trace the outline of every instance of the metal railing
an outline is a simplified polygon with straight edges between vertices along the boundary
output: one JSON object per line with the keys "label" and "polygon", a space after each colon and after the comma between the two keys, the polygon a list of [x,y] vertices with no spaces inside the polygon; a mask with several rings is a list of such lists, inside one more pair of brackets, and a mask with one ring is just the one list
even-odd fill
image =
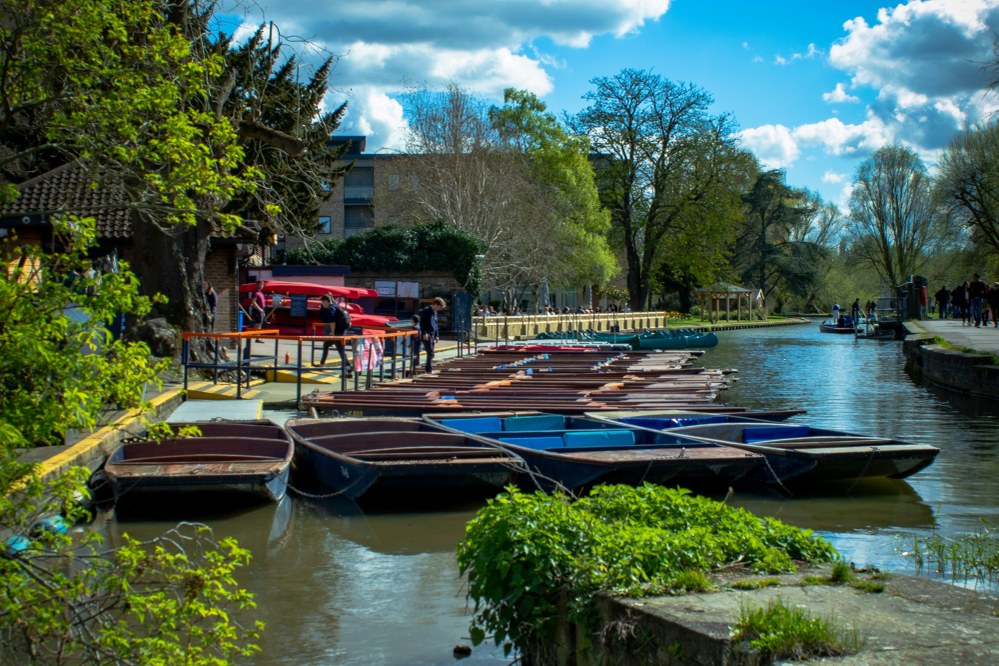
{"label": "metal railing", "polygon": [[[282,335],[277,329],[256,329],[230,333],[184,333],[181,354],[184,390],[188,389],[191,370],[210,371],[213,383],[218,385],[223,375],[235,373],[234,382],[236,386],[236,399],[242,399],[244,387],[249,390],[253,372],[275,373],[283,371],[296,374],[296,403],[301,403],[302,375],[315,370],[315,355],[325,342],[330,342],[335,354],[335,344],[340,342],[349,347],[353,357],[350,366],[338,356],[341,390],[369,388],[373,380],[382,381],[412,374],[415,369],[416,358],[413,354],[410,339],[417,334],[414,330],[395,331],[391,330],[367,331],[363,334],[338,336],[319,335],[297,336]],[[207,340],[203,346],[211,355],[208,359],[196,360],[192,353],[196,340]],[[273,351],[262,355],[252,353],[252,344],[273,342]],[[232,344],[235,344],[235,360],[230,356]]]}

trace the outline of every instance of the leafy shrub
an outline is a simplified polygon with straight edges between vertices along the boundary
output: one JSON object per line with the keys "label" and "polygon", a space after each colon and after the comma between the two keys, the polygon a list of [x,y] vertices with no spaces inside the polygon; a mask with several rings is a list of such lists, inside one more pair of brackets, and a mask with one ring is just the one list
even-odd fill
{"label": "leafy shrub", "polygon": [[767,573],[794,571],[793,560],[828,561],[837,557],[832,545],[808,531],[792,527],[770,518],[760,519],[749,512],[679,490],[648,484],[641,487],[597,486],[589,495],[575,501],[563,494],[525,494],[513,488],[488,503],[467,526],[466,534],[457,551],[460,570],[469,577],[468,597],[474,601],[476,612],[469,631],[476,645],[490,634],[498,645],[508,638],[522,649],[551,639],[564,609],[569,621],[590,625],[593,595],[599,591],[634,597],[674,592],[697,587],[693,575],[740,561]]}

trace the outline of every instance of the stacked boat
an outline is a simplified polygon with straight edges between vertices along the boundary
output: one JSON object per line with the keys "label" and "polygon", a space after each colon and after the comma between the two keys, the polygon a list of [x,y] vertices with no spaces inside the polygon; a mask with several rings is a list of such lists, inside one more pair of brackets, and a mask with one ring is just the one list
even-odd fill
{"label": "stacked boat", "polygon": [[589,330],[572,333],[561,332],[542,334],[537,337],[541,339],[556,340],[563,344],[581,344],[596,343],[612,345],[625,345],[634,350],[672,350],[708,348],[718,345],[718,338],[715,333],[708,331],[700,331],[690,328],[682,329],[659,329],[634,333],[600,332]]}

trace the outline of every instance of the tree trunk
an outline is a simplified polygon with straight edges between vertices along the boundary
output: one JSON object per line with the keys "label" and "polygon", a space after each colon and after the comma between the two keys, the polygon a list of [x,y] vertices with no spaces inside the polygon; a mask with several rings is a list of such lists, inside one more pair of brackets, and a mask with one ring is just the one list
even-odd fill
{"label": "tree trunk", "polygon": [[143,222],[135,225],[132,268],[140,280],[142,293],[148,295],[161,294],[167,297],[169,302],[155,306],[158,313],[166,317],[171,324],[186,332],[203,332],[207,330],[207,310],[201,288],[204,277],[204,267],[210,244],[211,225],[204,221],[200,221],[194,226],[175,229],[168,233],[153,224]]}

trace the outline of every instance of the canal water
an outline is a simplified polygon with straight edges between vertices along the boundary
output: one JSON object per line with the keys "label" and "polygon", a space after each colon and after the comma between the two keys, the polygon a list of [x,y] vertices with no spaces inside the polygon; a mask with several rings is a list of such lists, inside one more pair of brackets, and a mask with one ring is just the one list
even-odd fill
{"label": "canal water", "polygon": [[[905,556],[915,535],[959,535],[979,528],[982,518],[999,521],[999,405],[977,404],[914,385],[904,371],[900,343],[855,339],[851,336],[818,333],[816,324],[720,333],[720,344],[700,359],[705,367],[737,369],[736,380],[720,401],[758,408],[791,407],[808,410],[792,420],[941,447],[936,463],[909,479],[820,488],[793,497],[737,492],[729,501],[761,515],[769,515],[822,533],[851,562],[897,572],[914,572],[913,563]],[[261,645],[264,652],[246,663],[265,665],[444,665],[454,663],[453,646],[466,643],[470,612],[453,551],[478,504],[409,512],[402,508],[362,511],[351,502],[286,499],[282,504],[206,519],[218,536],[234,536],[255,555],[241,581],[257,595],[258,617],[268,624]],[[113,542],[120,532],[148,538],[172,526],[171,521],[131,520],[113,515],[104,517]],[[509,664],[499,647],[480,645],[462,664]],[[291,415],[271,414],[277,420]]]}

